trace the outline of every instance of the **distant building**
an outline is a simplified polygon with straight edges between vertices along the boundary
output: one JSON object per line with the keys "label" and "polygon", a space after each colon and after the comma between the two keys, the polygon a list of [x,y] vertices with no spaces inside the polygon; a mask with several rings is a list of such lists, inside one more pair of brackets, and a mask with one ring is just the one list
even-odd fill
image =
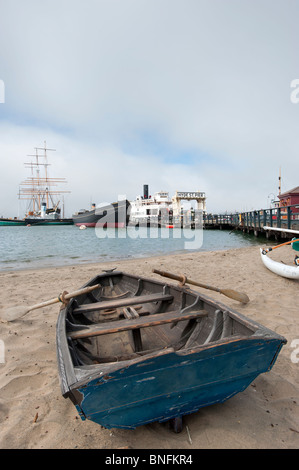
{"label": "distant building", "polygon": [[[299,186],[298,186],[294,188],[279,195],[278,194],[279,203],[279,207],[283,207],[291,205],[299,204]],[[292,212],[299,212],[299,208],[292,208]]]}

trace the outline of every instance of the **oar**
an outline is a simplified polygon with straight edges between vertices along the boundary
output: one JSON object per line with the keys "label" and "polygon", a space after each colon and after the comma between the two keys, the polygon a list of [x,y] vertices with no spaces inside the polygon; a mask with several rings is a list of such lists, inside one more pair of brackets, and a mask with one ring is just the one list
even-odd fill
{"label": "oar", "polygon": [[181,282],[186,283],[204,288],[218,292],[230,298],[238,301],[242,303],[246,303],[250,302],[248,297],[245,293],[241,293],[236,291],[232,289],[222,289],[204,284],[197,282],[191,280],[182,275],[178,275],[161,271],[154,269],[153,268],[153,273],[155,273],[168,278],[180,281]]}
{"label": "oar", "polygon": [[289,241],[276,246],[267,248],[268,249],[264,249],[263,248],[262,253],[265,254],[273,250],[282,246],[284,246],[292,243],[297,242],[299,241],[299,239],[294,239]]}
{"label": "oar", "polygon": [[50,300],[46,301],[42,303],[36,304],[30,307],[26,306],[16,306],[7,308],[5,311],[1,312],[0,316],[2,320],[9,322],[22,317],[31,311],[40,308],[59,302],[65,303],[64,301],[83,294],[88,293],[100,287],[100,283],[92,286],[81,289],[72,293],[66,293],[63,297],[59,296]]}

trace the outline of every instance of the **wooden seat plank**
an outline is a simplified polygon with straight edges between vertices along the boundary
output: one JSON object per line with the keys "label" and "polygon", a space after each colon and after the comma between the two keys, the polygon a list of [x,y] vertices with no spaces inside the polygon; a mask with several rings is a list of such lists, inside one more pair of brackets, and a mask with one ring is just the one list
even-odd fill
{"label": "wooden seat plank", "polygon": [[157,301],[168,301],[173,300],[173,296],[168,294],[163,294],[152,294],[141,296],[137,296],[120,299],[115,300],[107,301],[96,302],[91,304],[87,304],[74,309],[72,313],[75,314],[83,313],[87,313],[93,311],[123,307],[128,306]]}
{"label": "wooden seat plank", "polygon": [[130,320],[125,319],[117,321],[107,322],[90,326],[81,330],[67,332],[67,337],[74,339],[86,338],[88,337],[116,333],[123,331],[149,327],[175,322],[199,318],[208,315],[207,311],[203,310],[198,310],[190,312],[182,312],[174,311],[163,313],[158,313],[145,317],[141,317]]}

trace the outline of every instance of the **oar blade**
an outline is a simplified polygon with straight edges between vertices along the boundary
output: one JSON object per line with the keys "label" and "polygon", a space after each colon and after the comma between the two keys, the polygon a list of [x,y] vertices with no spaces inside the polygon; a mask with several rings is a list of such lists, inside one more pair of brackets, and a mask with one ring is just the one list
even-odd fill
{"label": "oar blade", "polygon": [[2,321],[9,322],[22,317],[27,314],[29,310],[28,307],[24,306],[16,306],[5,309],[1,312],[0,316]]}
{"label": "oar blade", "polygon": [[250,300],[246,294],[238,292],[232,289],[221,289],[201,283],[192,280],[185,277],[185,280],[183,275],[178,275],[158,270],[154,269],[153,268],[153,273],[159,274],[159,275],[184,282],[193,285],[218,292],[228,297],[238,301],[245,304],[249,302],[249,300]]}
{"label": "oar blade", "polygon": [[228,289],[222,289],[221,288],[220,293],[234,300],[236,300],[240,302],[245,304],[249,302],[250,299],[249,298],[245,293],[234,291],[236,290]]}

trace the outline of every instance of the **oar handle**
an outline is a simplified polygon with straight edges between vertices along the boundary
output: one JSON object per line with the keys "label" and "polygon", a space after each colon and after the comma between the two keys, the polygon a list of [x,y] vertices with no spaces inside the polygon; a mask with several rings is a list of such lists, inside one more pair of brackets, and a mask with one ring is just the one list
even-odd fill
{"label": "oar handle", "polygon": [[[90,286],[64,295],[64,300],[68,300],[72,298],[83,294],[88,293],[100,287],[100,283],[96,285]],[[28,310],[29,311],[47,306],[58,302],[62,302],[62,301],[59,296],[55,298],[51,299],[42,303],[31,306]]]}
{"label": "oar handle", "polygon": [[159,274],[159,275],[182,282],[182,284],[186,283],[200,287],[220,293],[228,297],[243,303],[248,303],[249,299],[247,295],[243,293],[238,292],[232,289],[222,289],[212,286],[204,284],[191,280],[187,278],[183,275],[178,275],[166,272],[153,269],[153,273]]}
{"label": "oar handle", "polygon": [[67,294],[63,297],[67,300],[68,300],[74,297],[78,296],[82,294],[88,293],[100,287],[101,286],[100,284],[96,284],[96,285],[91,286],[81,289],[77,290],[72,293]]}
{"label": "oar handle", "polygon": [[269,247],[268,249],[264,249],[263,252],[263,254],[265,254],[273,250],[286,245],[291,244],[295,242],[298,242],[299,240],[299,239],[295,239],[291,240],[287,242],[285,242],[274,247]]}
{"label": "oar handle", "polygon": [[183,282],[184,278],[182,275],[178,275],[155,269],[154,268],[152,272],[171,279],[176,280]]}
{"label": "oar handle", "polygon": [[176,280],[200,287],[206,288],[210,290],[213,290],[217,292],[221,292],[219,291],[221,290],[215,287],[200,283],[193,281],[189,279],[182,275],[178,275],[163,271],[157,270],[158,269],[153,269],[153,273],[155,273],[161,275],[161,276]]}

